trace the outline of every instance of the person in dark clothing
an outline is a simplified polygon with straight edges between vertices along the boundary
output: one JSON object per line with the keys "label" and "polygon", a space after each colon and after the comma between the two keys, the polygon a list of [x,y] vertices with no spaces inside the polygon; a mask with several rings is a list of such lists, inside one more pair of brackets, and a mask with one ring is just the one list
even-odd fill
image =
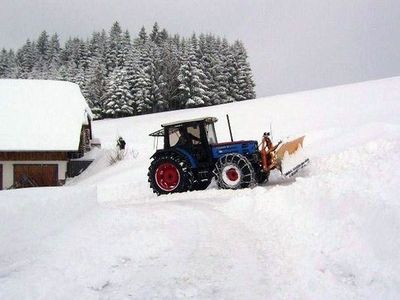
{"label": "person in dark clothing", "polygon": [[124,150],[126,145],[126,144],[125,140],[121,137],[119,137],[117,141],[117,146],[120,150]]}
{"label": "person in dark clothing", "polygon": [[196,141],[200,142],[200,138],[199,138],[188,132],[187,132],[186,128],[181,127],[180,129],[179,127],[179,133],[180,135],[178,141],[176,145],[179,146],[186,146],[191,145],[193,140]]}

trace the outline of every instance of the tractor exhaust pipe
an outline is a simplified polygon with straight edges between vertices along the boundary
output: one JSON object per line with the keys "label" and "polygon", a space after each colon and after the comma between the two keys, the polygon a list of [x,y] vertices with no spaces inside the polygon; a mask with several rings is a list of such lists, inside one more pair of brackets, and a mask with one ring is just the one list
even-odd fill
{"label": "tractor exhaust pipe", "polygon": [[232,133],[230,122],[229,116],[230,115],[226,114],[227,121],[230,135],[231,141],[232,142],[233,142],[233,138]]}

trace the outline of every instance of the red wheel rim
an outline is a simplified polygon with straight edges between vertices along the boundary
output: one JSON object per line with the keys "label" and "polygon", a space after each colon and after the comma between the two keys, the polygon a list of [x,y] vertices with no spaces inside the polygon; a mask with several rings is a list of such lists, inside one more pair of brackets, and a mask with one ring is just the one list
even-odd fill
{"label": "red wheel rim", "polygon": [[167,191],[172,191],[179,185],[180,181],[180,174],[177,168],[174,164],[170,163],[162,163],[157,169],[155,173],[155,179],[157,184],[162,190]]}
{"label": "red wheel rim", "polygon": [[239,174],[238,174],[236,169],[232,168],[230,168],[230,169],[226,171],[226,174],[229,180],[231,181],[235,181],[239,178]]}

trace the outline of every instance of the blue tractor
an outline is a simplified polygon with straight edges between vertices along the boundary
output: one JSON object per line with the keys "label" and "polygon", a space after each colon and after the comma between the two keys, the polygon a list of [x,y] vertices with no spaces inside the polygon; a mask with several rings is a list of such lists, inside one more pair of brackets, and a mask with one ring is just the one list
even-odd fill
{"label": "blue tractor", "polygon": [[[164,142],[164,149],[157,150],[152,156],[152,161],[148,173],[148,180],[153,191],[158,195],[172,193],[206,189],[214,176],[219,187],[225,189],[239,189],[267,181],[270,170],[276,168],[280,169],[280,162],[277,149],[279,145],[273,146],[266,132],[260,151],[257,141],[253,140],[218,143],[214,125],[218,118],[213,117],[206,117],[196,119],[163,124],[161,129],[149,135],[158,138],[162,137]],[[283,150],[294,153],[302,142],[304,137],[293,142],[287,143]]]}

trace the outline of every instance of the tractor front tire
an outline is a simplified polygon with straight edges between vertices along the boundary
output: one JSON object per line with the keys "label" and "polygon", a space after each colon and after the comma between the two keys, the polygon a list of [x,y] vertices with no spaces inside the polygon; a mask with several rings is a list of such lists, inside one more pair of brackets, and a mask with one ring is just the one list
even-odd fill
{"label": "tractor front tire", "polygon": [[255,184],[255,173],[254,169],[252,165],[246,157],[240,154],[228,154],[221,157],[217,162],[215,166],[214,172],[215,178],[219,187],[223,189],[237,189],[246,188],[254,184]]}
{"label": "tractor front tire", "polygon": [[185,158],[175,153],[167,153],[154,158],[149,168],[148,175],[148,181],[150,186],[157,195],[181,192],[185,192],[192,189],[193,181],[193,174],[189,164]]}
{"label": "tractor front tire", "polygon": [[254,171],[255,169],[256,176],[256,180],[258,184],[262,184],[263,183],[268,182],[270,172],[266,173],[263,171],[261,166],[257,165],[253,165]]}

